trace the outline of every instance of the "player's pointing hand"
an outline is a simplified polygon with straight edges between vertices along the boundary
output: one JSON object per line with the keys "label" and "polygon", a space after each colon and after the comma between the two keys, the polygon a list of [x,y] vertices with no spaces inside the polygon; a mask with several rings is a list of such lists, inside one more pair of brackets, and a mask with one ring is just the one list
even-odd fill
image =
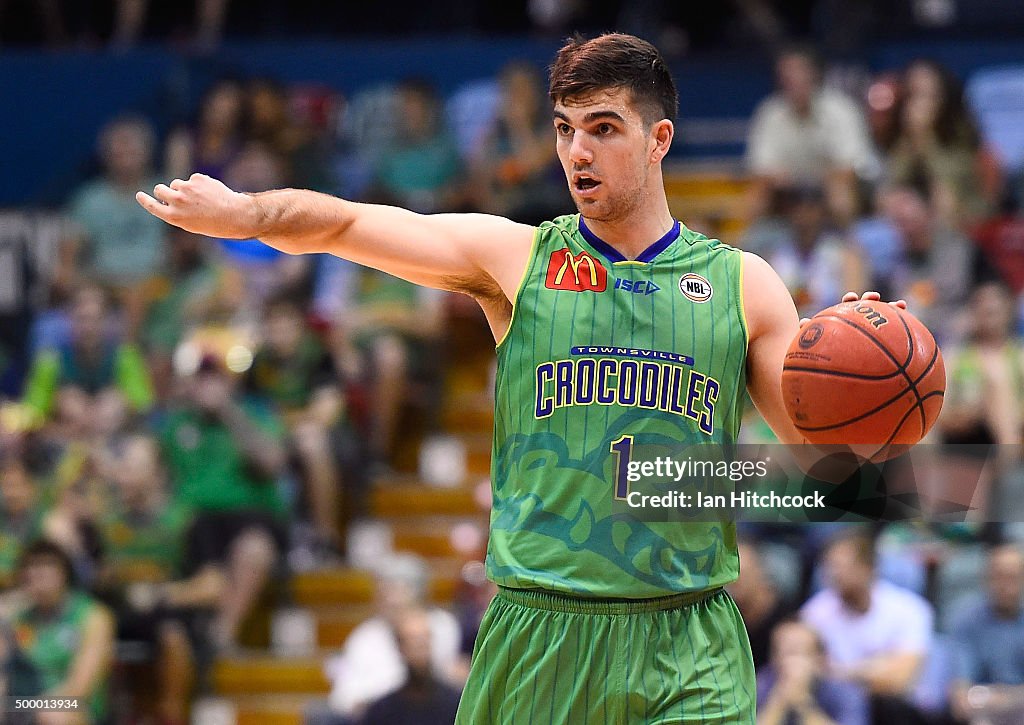
{"label": "player's pointing hand", "polygon": [[[868,291],[859,295],[856,292],[850,291],[843,295],[841,302],[845,303],[859,300],[870,301],[880,301],[881,295],[876,291]],[[888,303],[901,309],[907,309],[907,304],[905,300],[901,299]],[[800,323],[800,328],[810,321],[810,318],[801,318]]]}
{"label": "player's pointing hand", "polygon": [[159,184],[154,188],[152,196],[141,191],[136,194],[136,199],[142,207],[155,216],[169,223],[191,232],[213,237],[243,239],[258,236],[259,206],[254,197],[234,191],[218,180],[202,174],[192,174],[188,180],[174,179],[169,185]]}

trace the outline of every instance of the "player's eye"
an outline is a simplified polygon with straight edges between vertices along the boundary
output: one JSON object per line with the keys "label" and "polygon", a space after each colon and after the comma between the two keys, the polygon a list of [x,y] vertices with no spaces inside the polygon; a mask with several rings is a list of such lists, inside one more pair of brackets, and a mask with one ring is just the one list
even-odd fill
{"label": "player's eye", "polygon": [[565,123],[561,123],[556,126],[556,130],[559,135],[568,136],[572,131],[572,127]]}
{"label": "player's eye", "polygon": [[608,123],[600,123],[597,129],[598,134],[602,135],[606,135],[611,133],[615,129],[612,125]]}

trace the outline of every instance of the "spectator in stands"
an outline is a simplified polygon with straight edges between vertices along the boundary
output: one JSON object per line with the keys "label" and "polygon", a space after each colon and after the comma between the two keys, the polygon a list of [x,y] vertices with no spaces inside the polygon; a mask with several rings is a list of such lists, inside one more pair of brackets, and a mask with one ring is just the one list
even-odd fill
{"label": "spectator in stands", "polygon": [[73,295],[70,312],[70,338],[54,349],[42,350],[33,361],[26,383],[23,402],[37,425],[55,418],[75,429],[108,435],[121,427],[130,415],[147,413],[153,402],[153,391],[148,372],[141,354],[135,346],[110,335],[112,318],[106,291],[96,284],[86,283],[79,287]]}
{"label": "spectator in stands", "polygon": [[438,347],[444,316],[445,293],[417,286],[379,271],[367,268],[355,269],[351,302],[342,306],[343,314],[335,321],[341,329],[341,334],[361,352],[367,361],[372,392],[371,405],[370,455],[377,464],[393,461],[402,408],[413,398],[413,379],[421,382],[420,408],[433,413],[438,385],[436,378],[440,354]]}
{"label": "spectator in stands", "polygon": [[76,227],[61,247],[54,284],[64,290],[72,288],[83,273],[114,290],[124,306],[128,332],[133,335],[142,317],[138,285],[156,271],[162,259],[166,225],[139,215],[133,195],[140,189],[151,188],[157,183],[153,173],[154,132],[149,123],[141,118],[127,115],[105,125],[99,136],[99,152],[104,170],[103,177],[87,183],[73,195],[68,212]]}
{"label": "spectator in stands", "polygon": [[1024,722],[1024,554],[1015,544],[994,548],[988,557],[988,594],[965,610],[950,626],[950,633],[955,638],[957,661],[957,679],[952,688],[951,699],[954,714],[965,721],[1007,724]]}
{"label": "spectator in stands", "polygon": [[37,482],[32,480],[22,457],[11,451],[0,455],[0,590],[12,585],[17,562],[25,546],[41,536],[46,508]]}
{"label": "spectator in stands", "polygon": [[[306,291],[312,261],[301,255],[287,255],[256,240],[218,240],[224,261],[229,267],[242,277],[245,294],[240,313],[244,320],[255,323],[262,315],[264,301],[278,290],[286,289]],[[256,192],[285,186],[286,172],[285,159],[262,143],[252,142],[244,147],[224,171],[225,183],[241,191]]]}
{"label": "spectator in stands", "polygon": [[783,600],[770,576],[766,573],[755,543],[743,539],[738,546],[741,565],[739,578],[729,588],[729,592],[735,601],[743,617],[750,642],[755,669],[760,670],[768,661],[770,640],[777,625],[793,613],[793,608]]}
{"label": "spectator in stands", "polygon": [[497,116],[486,134],[482,146],[472,164],[475,178],[474,190],[479,196],[477,203],[484,211],[508,217],[523,223],[536,224],[571,210],[571,200],[565,194],[564,175],[551,151],[551,123],[550,110],[536,71],[529,64],[513,63],[503,69],[500,77],[501,93]]}
{"label": "spectator in stands", "polygon": [[[124,48],[136,45],[144,34],[150,4],[150,0],[115,0],[115,10],[114,27],[110,40],[112,46]],[[230,0],[195,0],[194,37],[192,42],[201,50],[211,50],[220,42]]]}
{"label": "spectator in stands", "polygon": [[222,180],[227,167],[239,152],[242,145],[242,120],[244,97],[242,86],[235,80],[225,79],[216,83],[208,90],[201,103],[195,128],[178,128],[169,136],[165,149],[165,163],[167,176],[185,179],[197,171]]}
{"label": "spectator in stands", "polygon": [[755,217],[765,213],[769,208],[774,190],[797,184],[819,184],[827,190],[828,208],[842,226],[851,219],[855,210],[857,177],[870,178],[875,174],[875,160],[863,115],[854,101],[839,91],[823,87],[821,62],[816,53],[808,48],[794,46],[786,49],[777,56],[775,68],[779,91],[762,102],[755,111],[748,140],[747,162],[755,181],[752,188],[751,209]]}
{"label": "spectator in stands", "polygon": [[[327,663],[326,668],[333,684],[329,702],[335,711],[347,716],[358,716],[364,712],[367,705],[399,687],[407,679],[408,671],[399,649],[396,635],[405,613],[412,609],[426,607],[429,572],[424,562],[410,553],[391,556],[383,561],[377,571],[376,596],[378,614],[357,626],[348,637],[340,654]],[[459,641],[459,625],[452,614],[442,609],[431,608],[425,612],[429,621],[431,673],[438,680],[452,682],[458,661]]]}
{"label": "spectator in stands", "polygon": [[813,629],[797,621],[790,620],[779,623],[771,634],[771,664],[760,671],[757,679],[758,725],[869,725],[869,713],[867,699],[861,689],[855,685],[828,676],[826,653],[821,639]]}
{"label": "spectator in stands", "polygon": [[871,698],[872,722],[878,725],[897,723],[912,725],[922,721],[909,698],[932,644],[934,615],[931,606],[920,596],[877,578],[874,544],[860,529],[851,529],[843,532],[828,544],[823,557],[827,587],[811,597],[801,610],[801,619],[818,633],[825,645],[831,672],[838,678],[848,680],[863,687]]}
{"label": "spectator in stands", "polygon": [[308,188],[329,193],[341,194],[347,198],[358,198],[358,194],[348,194],[340,177],[351,178],[350,174],[356,173],[357,169],[346,169],[344,174],[338,174],[333,167],[335,163],[343,162],[343,155],[338,153],[339,145],[334,137],[343,110],[346,106],[345,99],[341,94],[327,87],[315,85],[292,88],[288,101],[296,135],[296,144],[290,155],[290,169],[296,188]]}
{"label": "spectator in stands", "polygon": [[64,698],[79,698],[83,704],[82,712],[44,713],[38,721],[50,725],[72,725],[103,722],[109,713],[108,681],[114,651],[114,623],[107,609],[74,584],[71,562],[63,550],[51,542],[40,540],[28,547],[18,562],[18,578],[27,603],[13,614],[12,626],[21,657],[31,666],[40,691],[10,694]]}
{"label": "spectator in stands", "polygon": [[245,89],[244,114],[244,135],[247,143],[260,144],[283,161],[286,184],[293,183],[291,158],[300,141],[299,133],[290,116],[287,96],[283,87],[271,79],[263,78],[250,81]]}
{"label": "spectator in stands", "polygon": [[863,256],[856,245],[846,240],[830,226],[824,190],[817,185],[791,187],[780,192],[784,214],[783,223],[766,243],[754,237],[748,238],[748,244],[756,248],[775,269],[790,291],[801,315],[809,317],[841,298],[844,290],[863,289],[867,274],[864,268]]}
{"label": "spectator in stands", "polygon": [[434,675],[432,668],[433,633],[430,613],[422,609],[411,609],[402,613],[396,622],[394,634],[398,649],[407,673],[403,684],[396,690],[371,704],[362,720],[363,725],[447,725],[454,722],[458,709],[461,692],[449,684],[441,681]]}
{"label": "spectator in stands", "polygon": [[[483,561],[486,554],[483,546],[478,555],[478,559],[468,561],[462,566],[461,576],[453,604],[453,610],[460,625],[460,653],[458,671],[458,681],[465,681],[468,677],[473,650],[482,620],[493,598],[498,592],[497,586],[487,578]],[[488,489],[487,494],[489,503],[490,493]]]}
{"label": "spectator in stands", "polygon": [[183,341],[189,331],[208,323],[227,323],[235,315],[244,295],[241,275],[225,266],[211,251],[206,238],[173,227],[169,232],[166,261],[163,270],[145,284],[145,314],[140,337],[159,398],[165,400],[169,392],[168,387],[173,377],[172,360],[174,352]]}
{"label": "spectator in stands", "polygon": [[26,210],[0,213],[0,287],[0,386],[0,401],[5,397],[16,398],[20,395],[30,359],[30,345],[31,333],[43,303],[54,250],[54,242],[65,236],[69,223],[62,215]]}
{"label": "spectator in stands", "polygon": [[980,284],[971,294],[969,307],[970,317],[970,332],[965,344],[945,350],[948,385],[939,422],[939,427],[945,442],[967,444],[1021,444],[1024,431],[1024,344],[1014,332],[1016,315],[1012,297],[1006,285],[996,280]]}
{"label": "spectator in stands", "polygon": [[[285,290],[266,301],[264,324],[265,342],[257,351],[247,378],[247,387],[250,393],[264,397],[274,405],[286,424],[290,448],[298,460],[305,485],[306,498],[317,536],[316,545],[320,554],[337,555],[343,545],[339,530],[341,505],[339,501],[343,483],[341,465],[343,457],[351,464],[353,455],[353,432],[346,419],[344,391],[341,378],[330,354],[307,324],[304,309],[299,299],[291,292]],[[355,498],[360,492],[348,487],[345,493]],[[351,512],[351,503],[344,508]]]}
{"label": "spectator in stands", "polygon": [[896,227],[902,239],[902,246],[895,261],[887,270],[876,270],[875,277],[881,284],[883,296],[888,299],[905,299],[914,313],[933,333],[941,344],[957,337],[963,326],[962,312],[972,284],[973,246],[961,233],[936,218],[926,192],[915,186],[898,186],[885,189],[881,194],[880,208]]}
{"label": "spectator in stands", "polygon": [[186,723],[189,691],[193,677],[192,649],[188,629],[196,620],[196,611],[212,611],[224,589],[223,575],[218,567],[208,566],[186,579],[182,578],[190,564],[185,561],[185,536],[192,515],[182,503],[172,499],[159,460],[159,451],[156,441],[148,436],[136,435],[125,440],[117,457],[114,478],[118,493],[112,505],[97,518],[96,527],[101,553],[97,590],[115,611],[118,641],[144,642],[154,650],[152,659],[157,663],[158,710],[162,723],[169,725]]}
{"label": "spectator in stands", "polygon": [[193,549],[190,560],[199,569],[214,562],[226,570],[227,582],[213,626],[213,643],[222,648],[234,646],[241,625],[269,579],[273,567],[285,545],[284,503],[276,485],[286,460],[281,423],[268,408],[240,395],[236,378],[215,355],[204,355],[196,372],[186,381],[183,399],[167,416],[161,434],[162,449],[170,471],[172,488],[178,501],[195,510],[195,520],[190,535]]}
{"label": "spectator in stands", "polygon": [[905,71],[896,112],[897,129],[892,145],[887,151],[886,174],[892,184],[907,185],[922,177],[930,190],[932,208],[946,224],[963,229],[987,217],[993,209],[1000,183],[1000,176],[994,157],[984,151],[978,131],[965,104],[961,85],[948,69],[933,61],[923,59],[912,62]]}
{"label": "spectator in stands", "polygon": [[444,126],[436,91],[427,81],[411,79],[402,83],[398,90],[399,104],[399,134],[382,151],[376,166],[376,196],[382,201],[388,201],[424,213],[453,210],[463,203],[463,194],[460,179],[462,165],[455,142]]}
{"label": "spectator in stands", "polygon": [[997,215],[981,224],[972,235],[985,262],[999,277],[1008,284],[1014,296],[1020,299],[1024,293],[1024,216],[1021,212],[1019,200],[1011,193],[1007,193]]}

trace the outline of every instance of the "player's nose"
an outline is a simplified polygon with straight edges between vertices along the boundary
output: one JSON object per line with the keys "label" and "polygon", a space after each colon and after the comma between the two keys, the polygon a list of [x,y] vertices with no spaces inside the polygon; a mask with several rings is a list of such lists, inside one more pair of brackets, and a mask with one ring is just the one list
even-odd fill
{"label": "player's nose", "polygon": [[586,134],[580,133],[575,133],[569,151],[570,160],[576,164],[590,164],[593,160],[593,151],[586,138]]}

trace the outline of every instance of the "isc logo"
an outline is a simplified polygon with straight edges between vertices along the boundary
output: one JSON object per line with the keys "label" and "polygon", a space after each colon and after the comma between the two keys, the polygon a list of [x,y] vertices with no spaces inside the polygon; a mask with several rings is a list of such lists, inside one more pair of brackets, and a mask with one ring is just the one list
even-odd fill
{"label": "isc logo", "polygon": [[629,280],[618,278],[615,283],[615,289],[619,289],[637,294],[649,295],[659,290],[661,288],[652,282],[647,280]]}
{"label": "isc logo", "polygon": [[703,303],[708,301],[713,296],[713,288],[709,281],[700,275],[695,273],[688,273],[681,277],[679,283],[679,288],[682,294],[693,302]]}

